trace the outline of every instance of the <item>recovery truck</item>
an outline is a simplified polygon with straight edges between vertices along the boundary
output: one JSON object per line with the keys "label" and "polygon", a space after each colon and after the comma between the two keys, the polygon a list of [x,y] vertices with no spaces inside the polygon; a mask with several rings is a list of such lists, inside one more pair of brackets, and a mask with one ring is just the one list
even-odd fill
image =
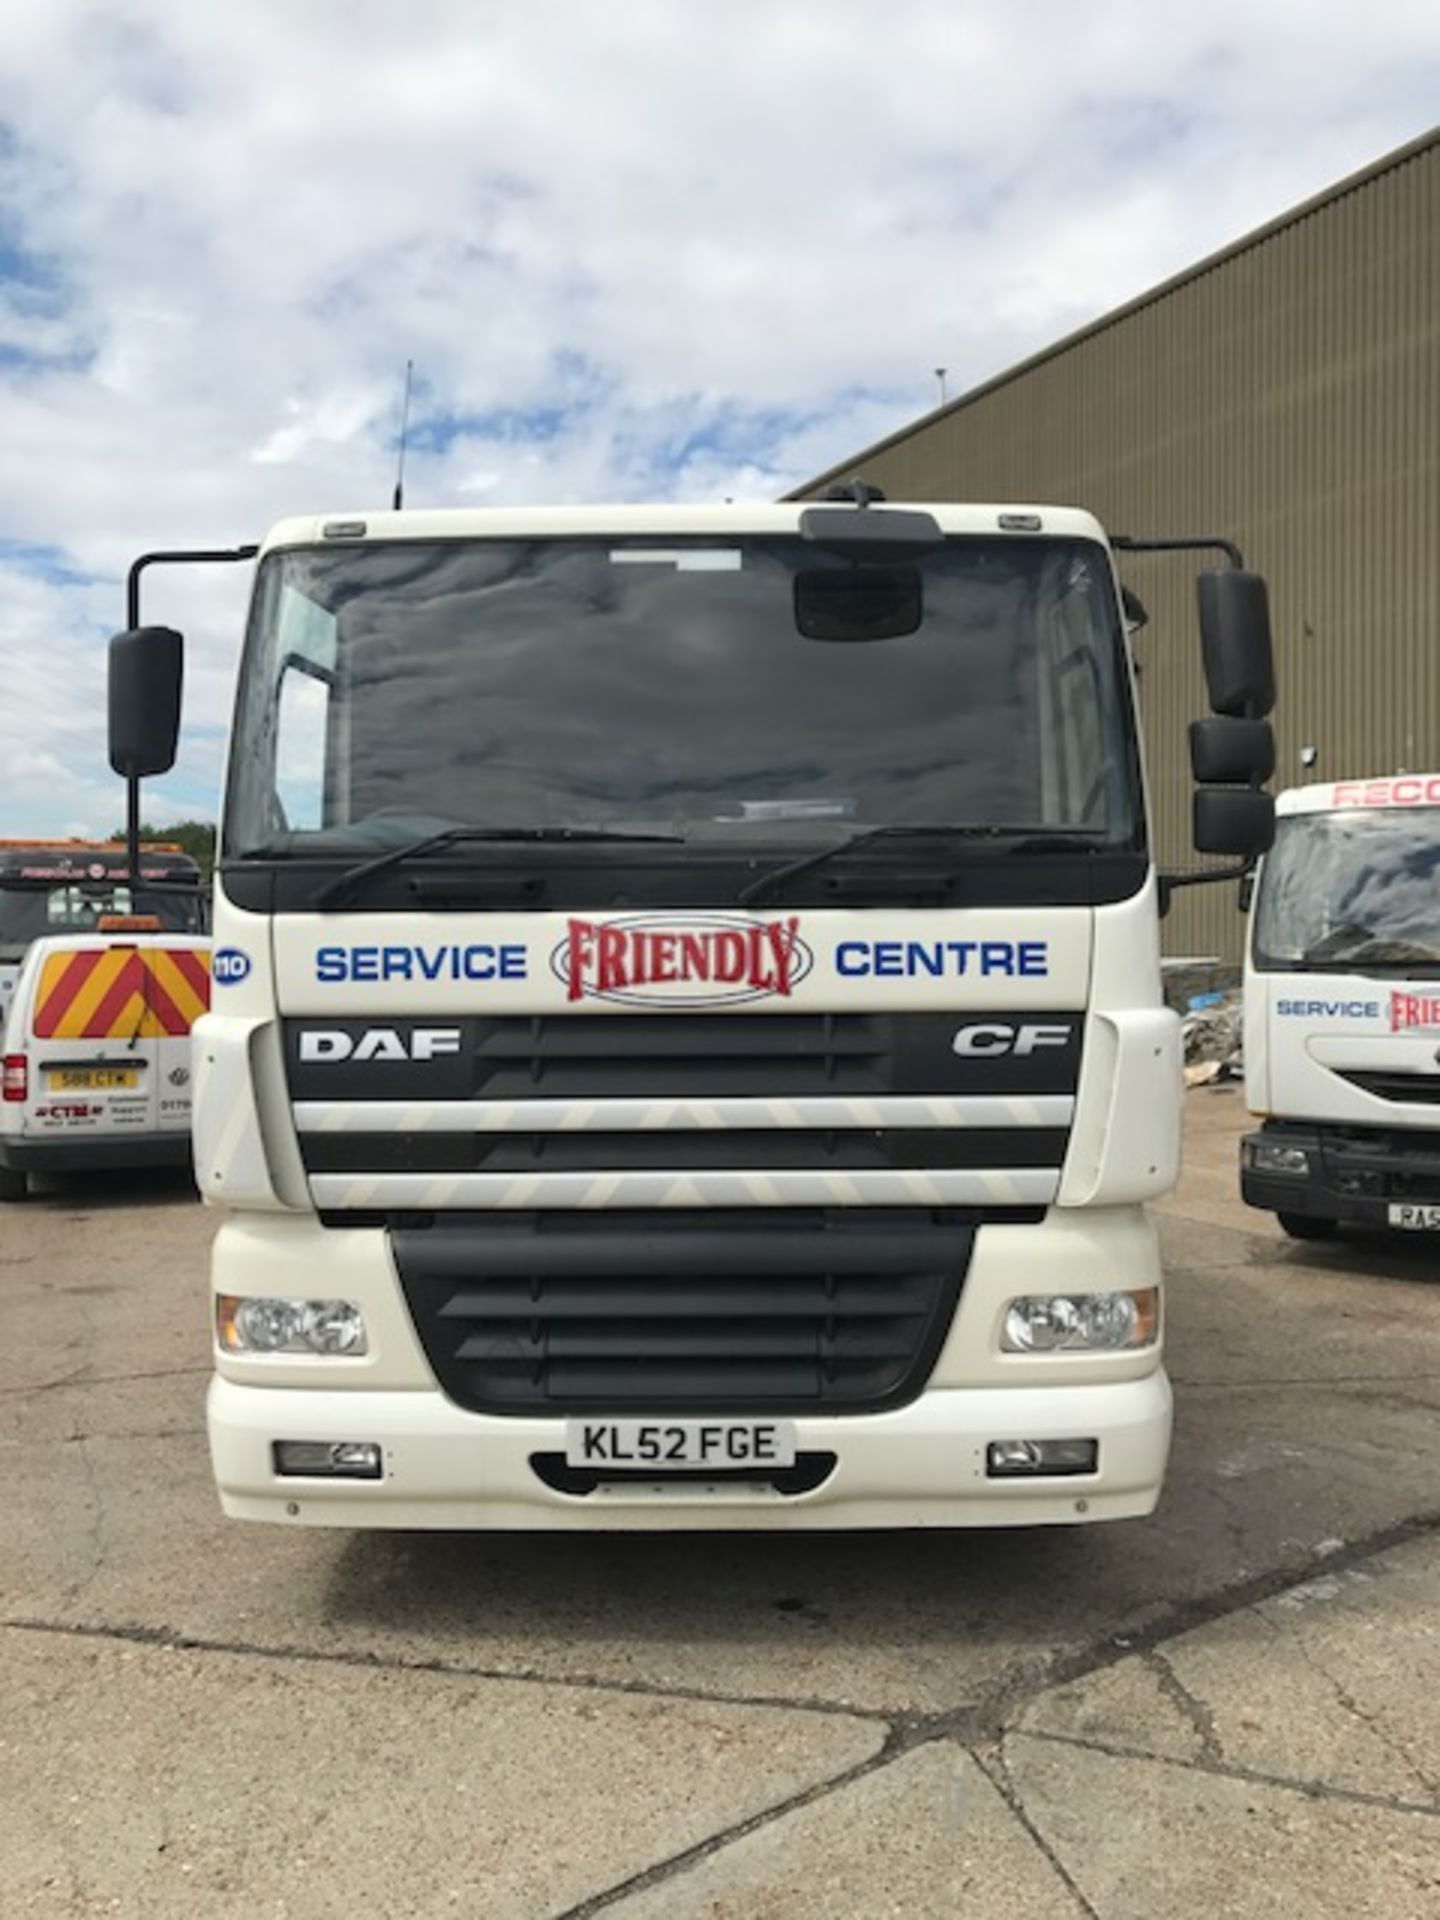
{"label": "recovery truck", "polygon": [[1248,1204],[1274,1212],[1286,1233],[1301,1239],[1329,1238],[1341,1224],[1440,1233],[1440,774],[1404,774],[1312,784],[1280,794],[1275,844],[1260,866],[1251,906],[1244,992],[1244,1049],[1247,1105],[1264,1123],[1241,1144],[1241,1191]]}
{"label": "recovery truck", "polygon": [[118,843],[14,841],[0,843],[0,1202],[24,1200],[31,1173],[186,1163],[190,1156],[190,1028],[210,997],[200,870],[178,845],[140,845],[137,865]]}
{"label": "recovery truck", "polygon": [[[1088,513],[1054,508],[889,505],[859,484],[843,500],[752,507],[380,512],[283,521],[260,547],[234,714],[215,903],[214,1007],[196,1029],[195,1155],[200,1190],[227,1210],[214,1242],[210,1449],[223,1510],[240,1518],[359,1528],[813,1528],[1094,1521],[1149,1513],[1159,1496],[1170,1436],[1159,1251],[1144,1205],[1176,1179],[1181,1105],[1177,1025],[1159,990],[1160,883],[1150,850],[1131,662],[1112,547],[1220,545],[1227,562],[1200,574],[1200,620],[1213,716],[1191,726],[1197,847],[1250,860],[1269,843],[1272,675],[1264,584],[1224,542],[1112,542]],[[132,626],[111,645],[112,762],[157,771],[174,751],[181,636],[139,623],[132,573]]]}

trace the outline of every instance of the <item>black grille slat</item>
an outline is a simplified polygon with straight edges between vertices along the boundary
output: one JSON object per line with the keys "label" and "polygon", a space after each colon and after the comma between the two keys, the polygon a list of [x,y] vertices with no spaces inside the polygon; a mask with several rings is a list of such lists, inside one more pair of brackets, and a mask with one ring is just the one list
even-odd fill
{"label": "black grille slat", "polygon": [[738,1055],[769,1058],[826,1054],[860,1057],[879,1055],[888,1049],[881,1019],[873,1016],[775,1015],[753,1017],[709,1014],[680,1017],[662,1014],[600,1016],[566,1015],[528,1020],[482,1022],[475,1052],[480,1059],[533,1060],[561,1065],[569,1061],[602,1060],[613,1063],[618,1055],[617,1040],[623,1036],[623,1054],[627,1059],[724,1058]]}
{"label": "black grille slat", "polygon": [[711,1214],[679,1212],[656,1225],[654,1215],[604,1214],[579,1221],[536,1215],[493,1226],[473,1215],[393,1232],[392,1243],[405,1295],[427,1355],[448,1395],[470,1409],[495,1412],[860,1410],[902,1404],[921,1390],[950,1323],[973,1245],[973,1229],[921,1210],[885,1209],[878,1220],[833,1208],[804,1212],[737,1211],[719,1229]]}
{"label": "black grille slat", "polygon": [[1426,1074],[1356,1070],[1339,1072],[1338,1077],[1366,1092],[1389,1101],[1417,1104],[1440,1104],[1440,1074]]}
{"label": "black grille slat", "polygon": [[[876,1296],[863,1282],[834,1289],[817,1279],[806,1285],[803,1277],[791,1274],[783,1290],[753,1282],[710,1281],[703,1296],[692,1297],[682,1283],[675,1285],[665,1304],[668,1319],[715,1319],[715,1294],[722,1285],[725,1313],[779,1319],[838,1313],[849,1319],[889,1318],[928,1310],[929,1296],[924,1283],[911,1277],[894,1277],[884,1298]],[[545,1288],[545,1315],[552,1325],[572,1318],[593,1321],[640,1320],[654,1309],[653,1293],[613,1286],[574,1285],[551,1280]],[[535,1295],[528,1289],[511,1293],[499,1280],[484,1292],[470,1291],[454,1294],[439,1310],[438,1317],[460,1319],[482,1317],[491,1322],[521,1322],[534,1317]]]}
{"label": "black grille slat", "polygon": [[1059,1168],[1069,1134],[1062,1128],[855,1128],[844,1129],[659,1129],[608,1133],[590,1129],[548,1133],[502,1132],[317,1132],[301,1135],[308,1172],[417,1172],[556,1173],[603,1170],[668,1171],[767,1169],[846,1171],[899,1168]]}

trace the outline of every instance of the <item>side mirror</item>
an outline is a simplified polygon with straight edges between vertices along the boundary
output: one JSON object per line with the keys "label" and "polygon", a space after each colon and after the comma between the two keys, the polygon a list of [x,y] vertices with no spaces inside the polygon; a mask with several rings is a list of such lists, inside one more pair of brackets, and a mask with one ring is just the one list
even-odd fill
{"label": "side mirror", "polygon": [[1274,842],[1275,806],[1273,796],[1250,788],[1203,787],[1196,790],[1193,801],[1193,836],[1195,848],[1202,853],[1229,855],[1251,860],[1266,852]]}
{"label": "side mirror", "polygon": [[169,771],[174,764],[178,742],[183,674],[183,639],[179,632],[163,626],[130,629],[113,637],[109,648],[108,682],[109,760],[114,771],[131,781]]}
{"label": "side mirror", "polygon": [[1269,720],[1218,717],[1191,722],[1189,729],[1190,756],[1194,780],[1201,785],[1216,784],[1259,785],[1272,777],[1275,767],[1275,749],[1273,733]]}
{"label": "side mirror", "polygon": [[1269,715],[1275,703],[1275,676],[1266,584],[1260,575],[1237,568],[1203,570],[1197,577],[1199,619],[1205,672],[1211,709],[1216,715],[1257,718]]}

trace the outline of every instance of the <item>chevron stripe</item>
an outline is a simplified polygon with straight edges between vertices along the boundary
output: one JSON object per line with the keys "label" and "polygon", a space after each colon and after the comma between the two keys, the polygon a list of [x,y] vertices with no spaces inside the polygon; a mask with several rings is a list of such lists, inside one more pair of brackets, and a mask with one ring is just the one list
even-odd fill
{"label": "chevron stripe", "polygon": [[311,1195],[321,1209],[397,1208],[421,1210],[466,1207],[500,1210],[864,1205],[869,1206],[1029,1206],[1050,1204],[1058,1191],[1059,1169],[1022,1168],[974,1170],[928,1169],[913,1170],[789,1171],[772,1169],[672,1172],[603,1171],[547,1174],[317,1174],[310,1177]]}
{"label": "chevron stripe", "polygon": [[1072,1125],[1075,1099],[1068,1095],[889,1096],[770,1099],[756,1096],[694,1100],[597,1099],[593,1100],[296,1102],[295,1123],[301,1134],[557,1132],[564,1133],[685,1130],[909,1128],[913,1129],[1054,1128]]}

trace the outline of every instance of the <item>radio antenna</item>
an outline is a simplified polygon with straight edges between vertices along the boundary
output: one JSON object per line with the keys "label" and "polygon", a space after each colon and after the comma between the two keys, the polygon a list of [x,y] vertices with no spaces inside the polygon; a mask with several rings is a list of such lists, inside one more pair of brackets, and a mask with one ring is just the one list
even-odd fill
{"label": "radio antenna", "polygon": [[397,463],[397,474],[393,497],[393,509],[398,512],[403,508],[405,466],[413,373],[413,360],[406,359]]}

